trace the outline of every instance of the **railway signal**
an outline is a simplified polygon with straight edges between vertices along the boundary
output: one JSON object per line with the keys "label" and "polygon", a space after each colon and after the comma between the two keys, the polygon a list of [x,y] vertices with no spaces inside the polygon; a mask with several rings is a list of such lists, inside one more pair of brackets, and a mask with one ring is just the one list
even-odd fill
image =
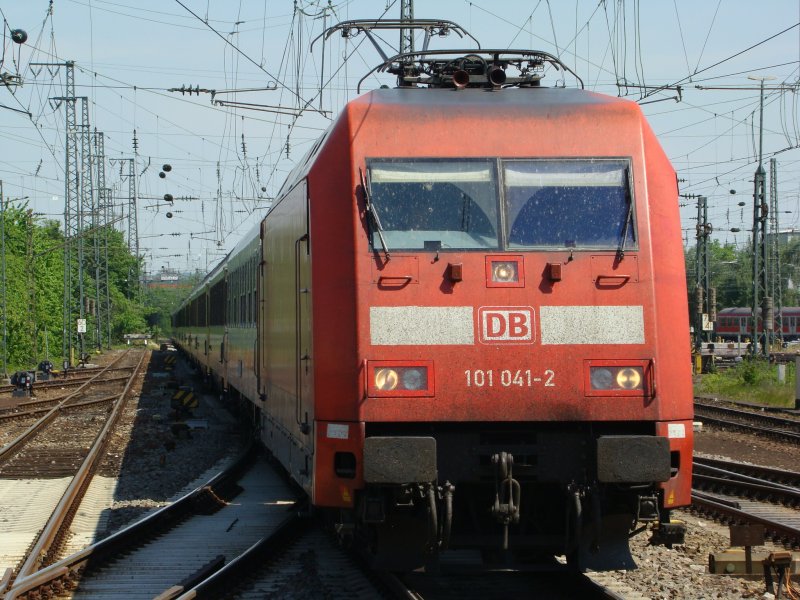
{"label": "railway signal", "polygon": [[31,371],[17,371],[11,378],[11,384],[15,386],[15,388],[12,393],[13,396],[33,396],[33,385],[35,381],[35,373]]}

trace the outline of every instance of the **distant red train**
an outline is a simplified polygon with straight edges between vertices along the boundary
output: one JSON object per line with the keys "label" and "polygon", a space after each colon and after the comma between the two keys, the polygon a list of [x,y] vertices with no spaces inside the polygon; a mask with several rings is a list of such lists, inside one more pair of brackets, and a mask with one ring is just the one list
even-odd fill
{"label": "distant red train", "polygon": [[487,561],[537,561],[560,554],[579,569],[632,567],[627,538],[643,523],[658,522],[662,538],[679,540],[682,527],[670,523],[670,510],[690,504],[693,412],[684,261],[675,172],[636,103],[577,89],[540,87],[538,74],[557,59],[542,52],[489,50],[444,57],[427,53],[393,59],[400,87],[369,92],[352,101],[289,176],[267,215],[191,294],[174,315],[175,342],[231,394],[247,402],[262,441],[343,535],[370,552],[377,564],[400,570],[431,564],[446,547],[475,551]]}
{"label": "distant red train", "polygon": [[[752,308],[733,307],[720,310],[717,315],[717,320],[715,324],[714,335],[727,340],[741,340],[752,337]],[[783,307],[780,311],[776,311],[775,322],[773,332],[776,336],[781,336],[784,341],[800,340],[800,307]],[[758,332],[763,334],[763,324],[759,319]]]}

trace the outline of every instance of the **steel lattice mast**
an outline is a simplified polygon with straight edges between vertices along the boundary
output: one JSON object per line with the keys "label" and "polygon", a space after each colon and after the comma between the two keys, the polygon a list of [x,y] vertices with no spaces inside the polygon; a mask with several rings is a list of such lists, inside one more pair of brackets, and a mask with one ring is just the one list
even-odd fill
{"label": "steel lattice mast", "polygon": [[[413,29],[403,28],[400,31],[400,53],[408,53],[414,51],[414,34]],[[401,0],[401,21],[413,21],[414,17],[413,0]]]}
{"label": "steel lattice mast", "polygon": [[37,315],[36,276],[36,268],[35,261],[36,255],[34,251],[34,221],[32,209],[27,209],[25,215],[26,241],[27,283],[28,300],[30,312],[31,337],[30,356],[30,363],[35,364],[38,358],[38,338]]}
{"label": "steel lattice mast", "polygon": [[[128,298],[139,298],[139,284],[138,280],[139,270],[139,249],[138,226],[136,194],[135,169],[135,158],[111,158],[109,162],[113,165],[119,164],[119,175],[121,180],[128,180],[128,193],[127,200],[123,199],[121,220],[127,220],[127,241],[128,249],[136,262],[135,266],[131,266],[128,271],[128,284],[127,288]],[[109,206],[112,204],[110,190],[107,190],[107,198]],[[127,216],[124,212],[127,205]],[[125,225],[123,222],[123,233]]]}
{"label": "steel lattice mast", "polygon": [[[773,309],[773,284],[769,280],[779,272],[779,268],[771,265],[772,256],[768,231],[770,224],[778,222],[771,219],[766,190],[766,174],[763,164],[763,125],[765,81],[775,79],[771,76],[748,76],[748,79],[759,81],[760,98],[759,109],[760,116],[759,135],[758,164],[754,177],[752,242],[752,273],[753,281],[751,305],[751,332],[752,336],[751,353],[754,357],[761,350],[765,358],[769,358],[769,345],[775,324]],[[697,86],[705,90],[749,90],[753,87],[727,87]],[[770,86],[769,90],[788,90],[795,91],[795,87],[787,85]],[[759,334],[759,324],[764,328]],[[778,294],[781,287],[778,281]]]}
{"label": "steel lattice mast", "polygon": [[[87,296],[84,284],[86,269],[85,238],[87,212],[90,217],[94,209],[92,178],[91,134],[89,122],[88,97],[80,97],[81,102],[80,147],[80,195],[78,213],[78,227],[79,233],[77,241],[78,259],[78,290],[79,318],[85,321],[90,311],[87,308]],[[85,357],[84,333],[79,333],[78,338],[80,351],[79,355],[82,362]]]}
{"label": "steel lattice mast", "polygon": [[770,158],[769,198],[770,260],[770,271],[771,295],[774,303],[775,325],[777,330],[774,335],[783,341],[782,302],[782,285],[780,251],[780,237],[777,180],[777,162],[775,158]]}
{"label": "steel lattice mast", "polygon": [[700,195],[697,199],[696,252],[695,262],[696,266],[695,299],[695,349],[699,353],[702,346],[704,321],[703,316],[709,314],[709,293],[710,281],[709,262],[708,241],[711,234],[711,230],[708,224],[707,197]]}
{"label": "steel lattice mast", "polygon": [[[108,233],[106,229],[108,225],[107,200],[105,181],[105,166],[104,137],[103,133],[94,130],[94,164],[95,202],[92,213],[93,241],[95,268],[95,343],[97,350],[101,350],[103,345],[104,327],[110,332],[110,313],[108,301],[109,296],[108,283]],[[110,346],[110,334],[106,345]]]}
{"label": "steel lattice mast", "polygon": [[64,221],[64,285],[62,338],[62,354],[66,365],[71,367],[75,346],[73,336],[75,317],[80,313],[75,301],[76,296],[78,258],[77,243],[79,231],[80,200],[78,164],[78,132],[76,120],[76,103],[74,79],[74,62],[68,61],[66,65],[66,80],[65,97],[55,99],[64,103],[65,111],[65,198]]}
{"label": "steel lattice mast", "polygon": [[[73,365],[75,347],[79,348],[79,358],[83,360],[83,333],[78,333],[78,319],[85,319],[84,284],[84,220],[86,208],[92,206],[91,144],[90,137],[88,98],[75,96],[74,61],[62,63],[31,63],[32,66],[65,66],[65,96],[50,99],[65,108],[65,166],[64,253],[64,287],[62,333],[62,353],[65,366]],[[76,103],[81,100],[81,118],[78,124]]]}
{"label": "steel lattice mast", "polygon": [[135,162],[133,158],[127,159],[128,163],[128,247],[130,252],[136,260],[136,264],[133,271],[129,274],[129,288],[134,291],[133,297],[138,298],[139,290],[139,270],[138,265],[139,253],[138,221],[136,195],[135,168]]}
{"label": "steel lattice mast", "polygon": [[[769,357],[769,332],[773,329],[772,298],[769,294],[768,277],[768,263],[769,257],[767,239],[767,225],[769,208],[766,201],[766,174],[763,165],[763,118],[764,80],[761,78],[760,91],[760,109],[759,162],[754,178],[753,244],[753,287],[752,310],[752,351],[753,355],[757,354],[760,340],[761,351],[765,357]],[[758,328],[759,322],[762,322],[763,334],[759,337]]]}
{"label": "steel lattice mast", "polygon": [[104,251],[103,263],[105,270],[104,284],[105,286],[105,295],[103,299],[103,309],[105,317],[106,329],[106,345],[109,350],[111,347],[111,334],[112,330],[111,319],[112,314],[111,310],[110,291],[109,272],[108,268],[109,262],[109,234],[112,229],[112,225],[114,222],[114,215],[112,201],[112,193],[110,188],[106,187],[100,189],[103,201],[103,212],[105,223],[103,237],[103,253]]}

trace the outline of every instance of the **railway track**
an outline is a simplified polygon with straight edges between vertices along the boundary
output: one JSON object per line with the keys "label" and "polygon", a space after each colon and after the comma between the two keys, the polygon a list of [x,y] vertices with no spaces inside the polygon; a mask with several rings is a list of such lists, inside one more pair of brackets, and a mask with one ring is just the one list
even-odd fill
{"label": "railway track", "polygon": [[177,598],[218,598],[222,596],[243,600],[270,597],[325,598],[330,600],[360,598],[368,599],[396,597],[395,593],[387,588],[382,577],[366,569],[315,523],[308,518],[296,517],[273,535],[263,538],[246,552],[206,579],[197,583],[190,589],[181,590]]}
{"label": "railway track", "polygon": [[695,417],[706,423],[718,426],[756,434],[795,444],[800,443],[800,419],[787,416],[781,417],[754,410],[750,410],[722,405],[711,401],[695,398]]}
{"label": "railway track", "polygon": [[312,519],[303,515],[295,492],[273,468],[252,450],[229,468],[175,502],[99,542],[23,578],[16,579],[4,598],[56,597],[77,599],[158,598],[162,600],[200,598],[324,597],[330,600],[361,598],[397,598],[434,599],[494,597],[529,597],[532,589],[549,598],[571,598],[644,600],[644,596],[599,574],[559,573],[459,572],[447,575],[399,576],[371,571],[363,562],[342,548]]}
{"label": "railway track", "polygon": [[[119,361],[136,360],[129,368],[131,372],[123,389],[117,393],[116,400],[111,407],[86,401],[98,394],[90,382],[47,412],[0,450],[0,479],[11,480],[4,484],[4,502],[0,509],[14,528],[21,526],[21,531],[9,531],[0,540],[0,548],[5,564],[15,564],[3,577],[3,586],[26,577],[56,559],[65,540],[66,532],[97,466],[146,354],[126,352]],[[104,371],[99,371],[94,380],[102,377]]]}
{"label": "railway track", "polygon": [[87,548],[16,580],[6,593],[5,599],[60,595],[73,598],[153,598],[162,594],[165,599],[175,597],[195,582],[204,580],[222,565],[251,547],[260,539],[281,530],[289,532],[289,526],[295,519],[295,495],[270,465],[251,451],[207,482],[176,501],[128,527]]}
{"label": "railway track", "polygon": [[252,450],[223,472],[177,501],[102,541],[56,563],[22,581],[17,581],[6,598],[54,595],[60,597],[101,599],[128,598],[242,598],[285,597],[368,598],[387,597],[354,560],[309,518],[301,516],[296,493],[273,467]]}
{"label": "railway track", "polygon": [[[61,374],[51,375],[51,378],[47,380],[37,380],[34,386],[34,391],[39,394],[44,390],[58,389],[78,386],[94,377],[98,371],[103,370],[107,372],[121,370],[126,370],[126,367],[87,367],[69,371],[66,377]],[[9,394],[15,390],[16,386],[5,384],[0,386],[0,396]],[[27,404],[27,401],[22,401],[21,405]]]}
{"label": "railway track", "polygon": [[[94,374],[72,393],[56,400],[35,401],[36,406],[28,410],[0,414],[0,427],[8,437],[8,429],[15,428],[18,435],[4,444],[0,450],[0,465],[9,461],[10,457],[23,446],[35,438],[40,431],[58,419],[69,421],[71,412],[93,410],[102,412],[103,407],[93,406],[110,402],[119,397],[119,392],[111,394],[107,387],[112,386],[119,389],[122,385],[129,386],[131,380],[140,367],[144,355],[132,354],[127,350],[110,365]],[[125,366],[117,366],[114,370],[125,369],[129,374],[125,377],[105,377],[111,368],[123,362],[131,362],[130,356],[134,357],[132,364]],[[23,423],[22,427],[8,424],[15,423]],[[2,477],[2,468],[0,468],[0,477]]]}
{"label": "railway track", "polygon": [[578,598],[612,600],[645,600],[647,597],[614,580],[610,574],[600,573],[577,573],[561,570],[550,572],[510,572],[506,571],[484,572],[473,570],[469,572],[436,575],[415,573],[401,576],[385,575],[389,579],[396,579],[390,585],[395,597],[416,600],[459,600],[465,598],[523,598],[538,597],[564,600]]}
{"label": "railway track", "polygon": [[171,591],[161,597],[178,599],[203,598],[215,599],[223,596],[240,600],[259,600],[265,597],[323,597],[330,600],[389,598],[408,600],[442,600],[470,598],[526,598],[534,591],[542,597],[554,599],[571,599],[576,597],[612,600],[644,600],[644,596],[604,574],[569,573],[562,569],[548,573],[537,572],[484,571],[479,568],[439,574],[425,573],[399,575],[381,571],[372,571],[362,559],[344,551],[322,529],[302,520],[287,526],[287,531],[262,541],[244,556],[238,558],[192,588]]}
{"label": "railway track", "polygon": [[697,465],[706,470],[713,469],[728,471],[732,476],[750,477],[757,479],[759,483],[766,483],[779,484],[794,489],[800,489],[800,473],[783,469],[733,461],[696,456],[692,459],[695,466],[694,472],[697,473]]}
{"label": "railway track", "polygon": [[800,547],[800,478],[800,473],[790,472],[755,465],[695,457],[694,462],[692,508],[727,523],[757,523],[765,526],[767,536],[777,543],[792,547]]}
{"label": "railway track", "polygon": [[800,514],[796,511],[790,514],[776,510],[777,507],[763,503],[735,500],[707,495],[701,492],[692,492],[692,509],[707,517],[729,524],[737,523],[741,524],[748,523],[760,524],[764,526],[766,536],[774,542],[792,548],[800,548]]}

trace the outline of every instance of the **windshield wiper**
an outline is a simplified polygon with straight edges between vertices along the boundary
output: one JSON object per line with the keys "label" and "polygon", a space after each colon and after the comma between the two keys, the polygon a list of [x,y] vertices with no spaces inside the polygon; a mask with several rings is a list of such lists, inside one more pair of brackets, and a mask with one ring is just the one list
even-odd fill
{"label": "windshield wiper", "polygon": [[[622,233],[622,238],[617,250],[617,257],[618,261],[623,261],[625,254],[624,249],[627,242],[628,233],[632,219],[633,205],[633,200],[628,190],[626,193],[626,197],[628,205],[628,209],[626,215]],[[627,168],[625,171],[626,175],[626,181],[630,181],[627,176],[628,174]]]}
{"label": "windshield wiper", "polygon": [[366,209],[371,218],[374,228],[377,233],[385,255],[386,261],[390,260],[390,252],[383,236],[383,229],[379,217],[375,208],[371,201],[371,192],[366,181],[363,171],[359,167],[359,171],[362,188],[364,191]]}

